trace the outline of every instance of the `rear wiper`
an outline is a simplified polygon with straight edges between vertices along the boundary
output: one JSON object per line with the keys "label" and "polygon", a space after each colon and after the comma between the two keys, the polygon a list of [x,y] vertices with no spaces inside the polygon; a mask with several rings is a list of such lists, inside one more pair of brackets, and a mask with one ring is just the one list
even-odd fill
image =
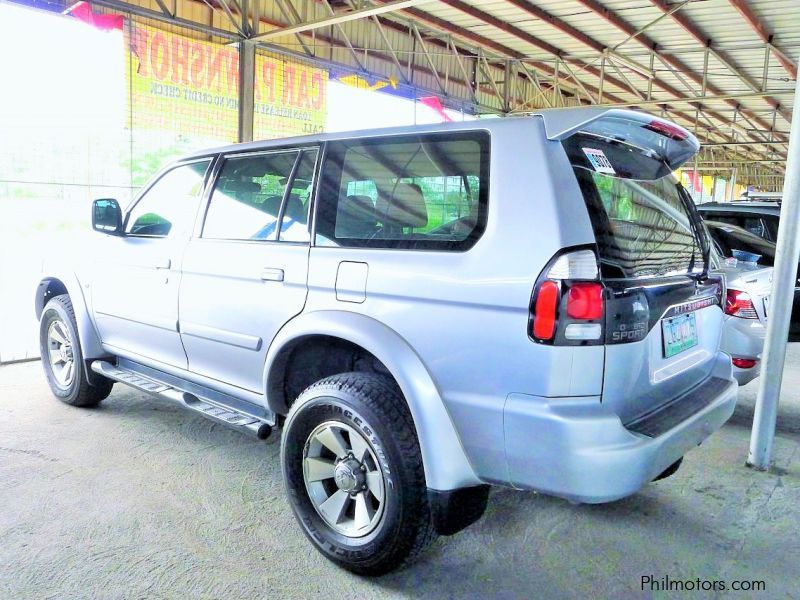
{"label": "rear wiper", "polygon": [[[701,273],[696,275],[689,273],[694,277],[699,281],[703,281],[708,278],[711,246],[703,228],[700,224],[701,218],[691,197],[679,181],[677,187],[681,198],[690,216],[690,223],[702,251],[703,265],[703,269]],[[693,245],[689,271],[691,272],[694,268],[695,258],[695,249]]]}

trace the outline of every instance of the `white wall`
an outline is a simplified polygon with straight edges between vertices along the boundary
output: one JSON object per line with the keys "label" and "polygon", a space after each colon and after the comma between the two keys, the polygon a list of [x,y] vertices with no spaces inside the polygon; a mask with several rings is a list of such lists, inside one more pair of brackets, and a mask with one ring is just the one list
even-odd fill
{"label": "white wall", "polygon": [[[34,291],[41,275],[43,259],[49,254],[58,254],[88,232],[91,199],[98,197],[115,197],[124,205],[131,194],[130,167],[117,158],[119,149],[129,146],[131,138],[126,123],[125,51],[122,31],[101,32],[75,19],[0,2],[0,194],[0,363],[38,356],[38,329],[33,310]],[[364,90],[333,81],[329,84],[327,130],[334,131],[441,122],[443,116],[425,104],[385,93]],[[456,122],[467,118],[460,112],[447,110],[448,116]]]}
{"label": "white wall", "polygon": [[47,254],[61,252],[71,233],[87,228],[91,196],[108,194],[108,189],[89,186],[90,182],[122,186],[113,190],[115,196],[129,194],[125,165],[112,165],[111,172],[91,172],[95,165],[109,162],[96,160],[112,144],[117,143],[125,117],[123,43],[122,32],[100,32],[74,19],[0,3],[0,170],[0,362],[38,356],[38,330],[33,308],[34,291],[40,277],[42,260]]}
{"label": "white wall", "polygon": [[[328,112],[325,131],[333,132],[419,124],[429,124],[442,122],[442,116],[431,108],[417,101],[378,91],[372,91],[358,88],[331,80],[328,87]],[[474,117],[446,108],[445,113],[454,121],[470,120]]]}

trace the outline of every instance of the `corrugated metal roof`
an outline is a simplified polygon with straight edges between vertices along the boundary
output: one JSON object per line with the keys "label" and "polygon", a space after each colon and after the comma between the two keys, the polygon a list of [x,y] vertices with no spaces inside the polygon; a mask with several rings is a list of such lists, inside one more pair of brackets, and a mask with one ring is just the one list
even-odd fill
{"label": "corrugated metal roof", "polygon": [[[785,156],[786,146],[770,143],[788,141],[797,57],[800,52],[800,0],[431,0],[390,12],[323,26],[302,33],[270,36],[267,46],[375,75],[442,97],[445,104],[494,112],[524,112],[552,106],[624,103],[666,116],[693,130],[704,143],[717,145],[734,142],[771,142],[750,148],[733,147],[723,150],[740,161]],[[299,22],[308,23],[388,4],[391,0],[177,0],[178,16],[231,31],[235,30],[222,5],[226,2],[238,19],[238,7],[258,5],[259,33],[278,31]],[[139,6],[161,12],[156,0],[129,0]],[[766,166],[781,173],[782,164]],[[756,21],[751,24],[742,12],[751,14]],[[771,36],[769,46],[762,37]]]}

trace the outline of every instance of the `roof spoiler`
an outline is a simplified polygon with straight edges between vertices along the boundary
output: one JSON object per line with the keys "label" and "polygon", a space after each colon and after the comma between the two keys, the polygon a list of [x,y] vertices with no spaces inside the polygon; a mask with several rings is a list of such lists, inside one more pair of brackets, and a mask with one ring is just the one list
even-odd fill
{"label": "roof spoiler", "polygon": [[577,133],[582,133],[627,143],[656,152],[673,171],[677,169],[696,154],[700,148],[700,143],[692,133],[677,124],[646,113],[630,110],[610,108],[567,108],[541,111],[533,114],[543,120],[547,138],[551,140],[563,140]]}

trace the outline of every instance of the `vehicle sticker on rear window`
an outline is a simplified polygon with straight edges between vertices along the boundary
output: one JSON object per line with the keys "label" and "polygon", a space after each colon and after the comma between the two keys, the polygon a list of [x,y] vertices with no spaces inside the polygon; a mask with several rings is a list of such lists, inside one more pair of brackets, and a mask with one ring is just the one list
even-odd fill
{"label": "vehicle sticker on rear window", "polygon": [[616,173],[612,165],[602,150],[587,148],[581,148],[587,157],[593,168],[596,172],[604,174],[615,175]]}

